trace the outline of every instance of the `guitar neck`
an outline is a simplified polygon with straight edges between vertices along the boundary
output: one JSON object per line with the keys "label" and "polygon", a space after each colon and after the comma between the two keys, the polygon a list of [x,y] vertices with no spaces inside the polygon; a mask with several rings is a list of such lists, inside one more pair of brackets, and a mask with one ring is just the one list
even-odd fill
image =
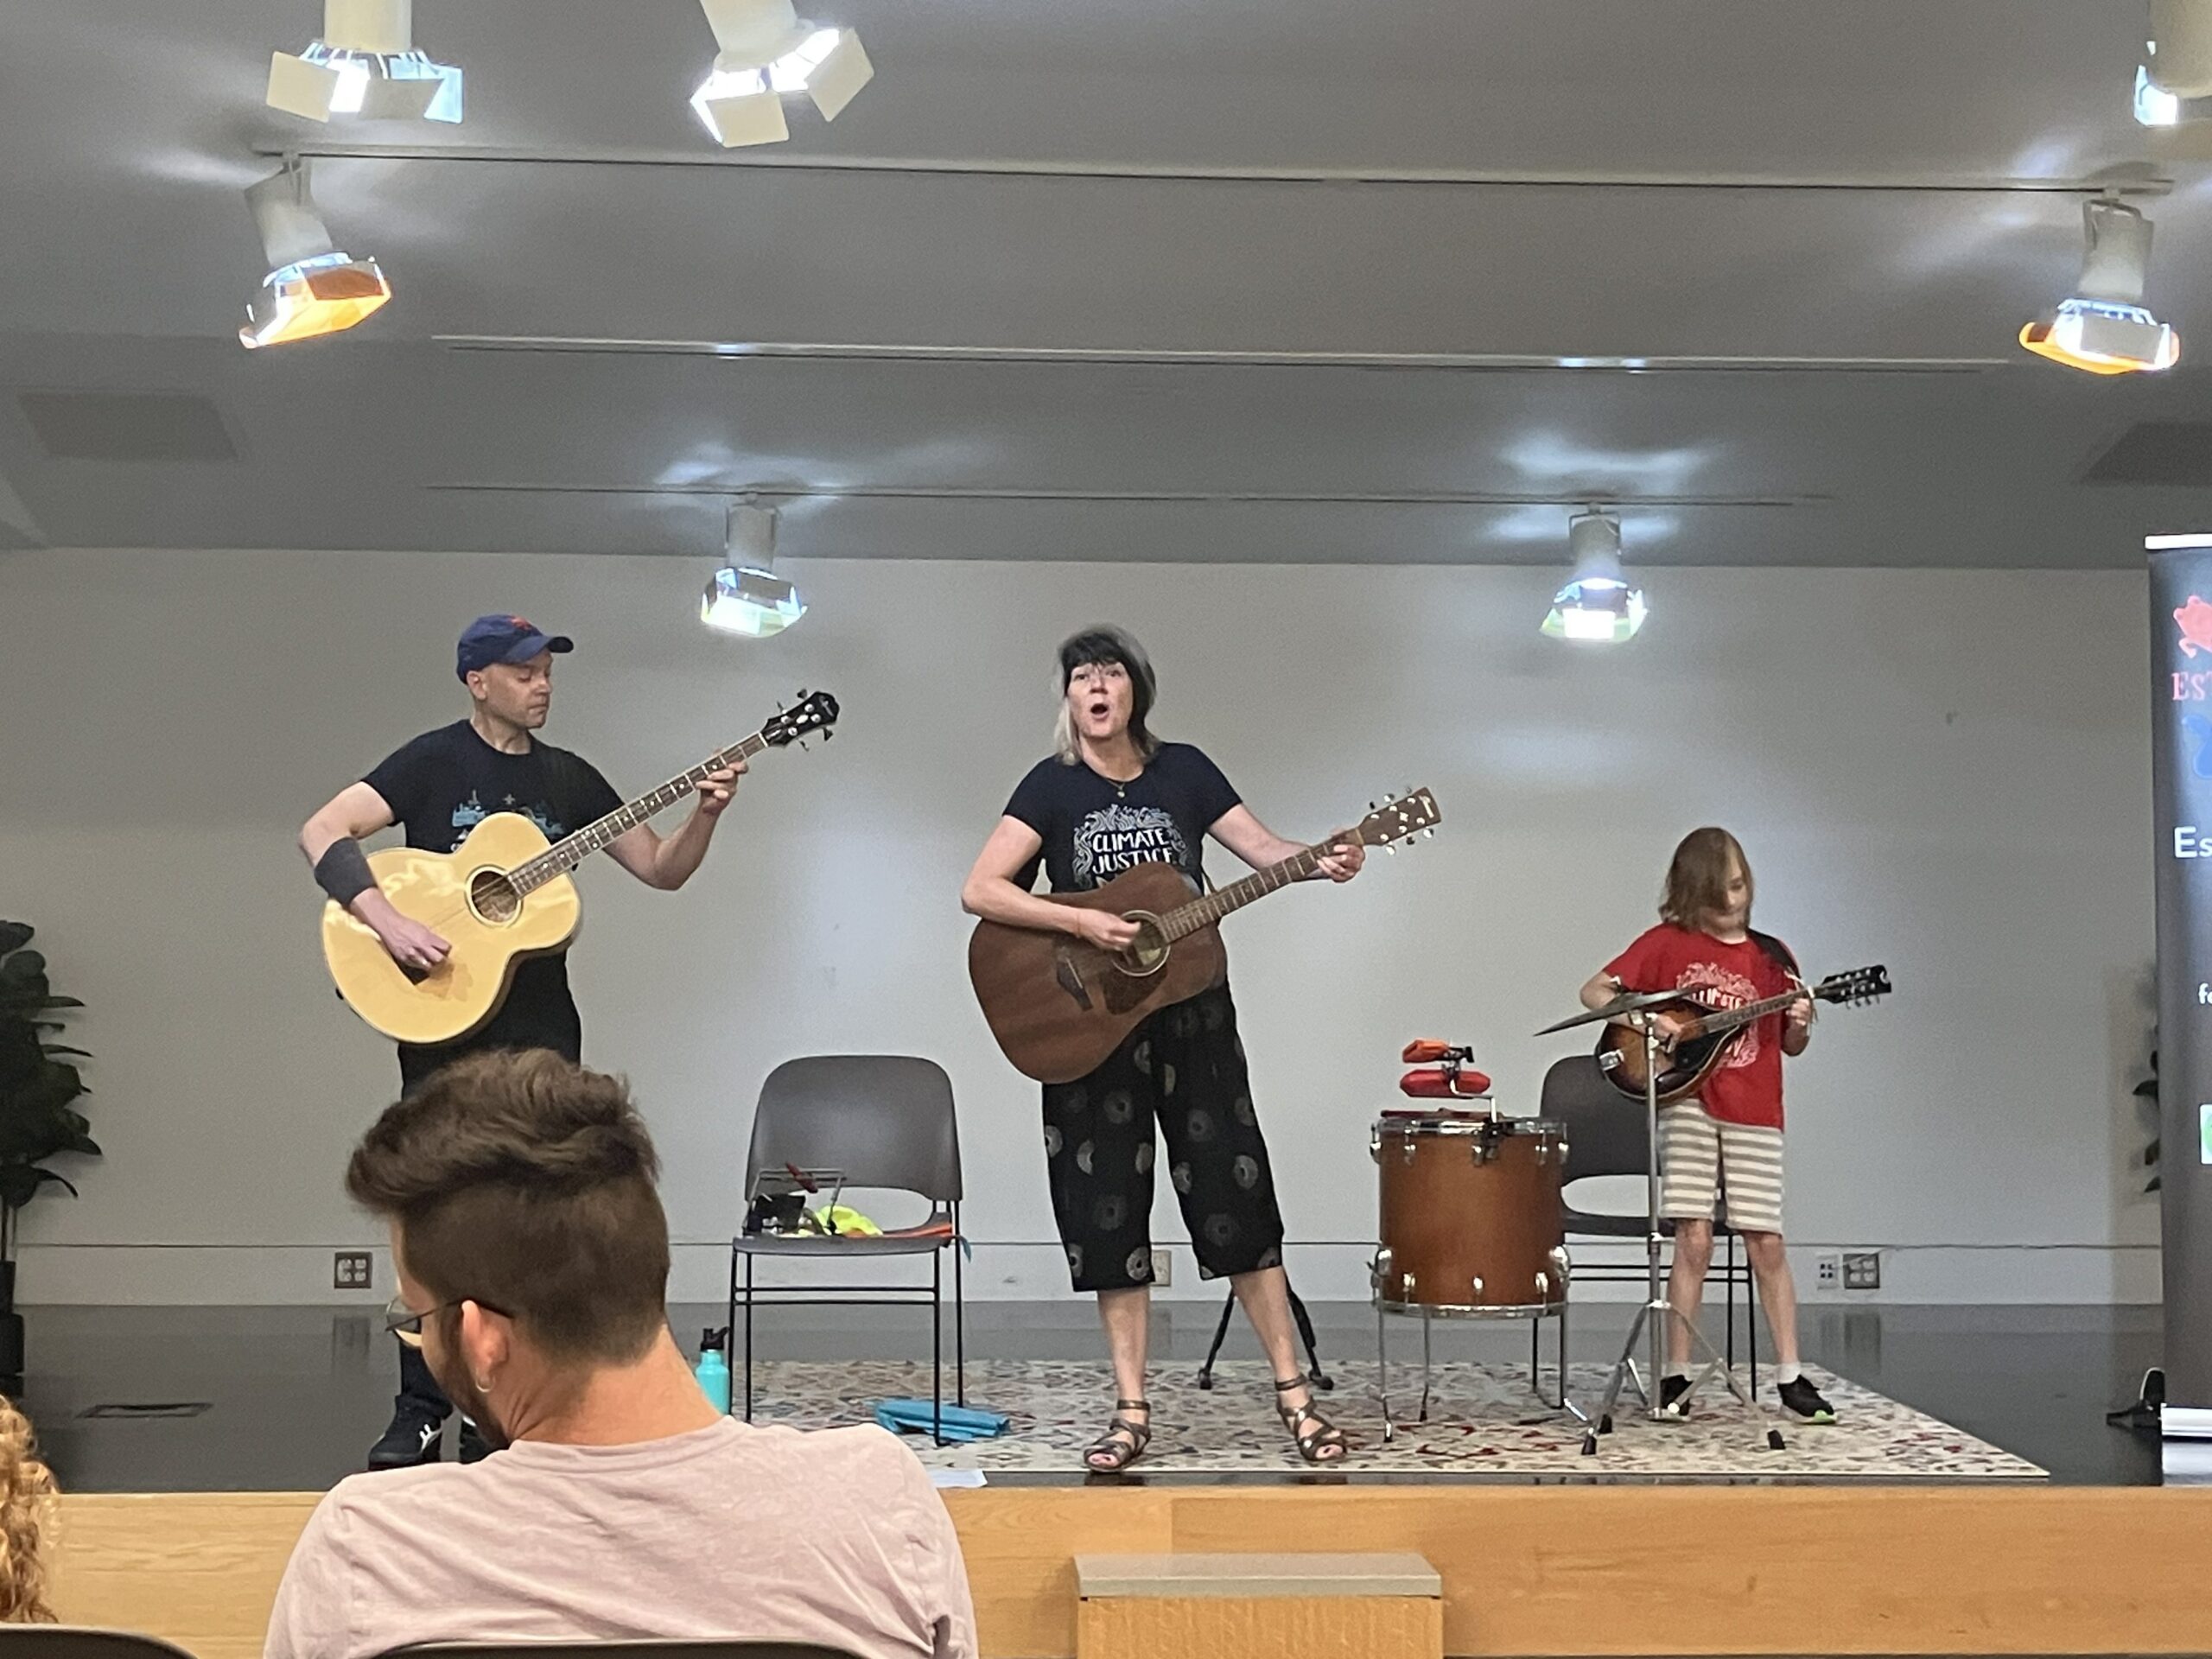
{"label": "guitar neck", "polygon": [[1262,897],[1316,873],[1327,844],[1307,847],[1285,860],[1173,909],[1160,918],[1167,940],[1171,943],[1220,921],[1229,914]]}
{"label": "guitar neck", "polygon": [[1697,1019],[1696,1024],[1698,1031],[1707,1033],[1731,1029],[1750,1023],[1770,1014],[1781,1011],[1810,993],[1802,988],[1732,1008],[1711,1011]]}
{"label": "guitar neck", "polygon": [[758,732],[717,753],[550,846],[548,850],[508,873],[518,891],[526,893],[575,868],[586,858],[690,794],[711,774],[763,751],[768,746],[765,734]]}

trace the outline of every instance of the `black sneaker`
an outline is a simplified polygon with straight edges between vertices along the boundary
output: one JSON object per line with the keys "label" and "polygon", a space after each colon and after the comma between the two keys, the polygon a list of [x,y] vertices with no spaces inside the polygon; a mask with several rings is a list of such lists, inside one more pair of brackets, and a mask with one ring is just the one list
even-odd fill
{"label": "black sneaker", "polygon": [[1798,1417],[1815,1424],[1834,1424],[1837,1420],[1833,1408],[1808,1379],[1802,1375],[1794,1380],[1778,1385],[1777,1392],[1783,1406]]}
{"label": "black sneaker", "polygon": [[418,1412],[403,1409],[397,1414],[384,1435],[371,1449],[366,1459],[368,1470],[378,1471],[416,1466],[441,1461],[442,1421]]}
{"label": "black sneaker", "polygon": [[459,1463],[466,1465],[480,1462],[491,1454],[492,1449],[481,1435],[474,1421],[465,1417],[461,1421],[457,1437],[456,1457]]}
{"label": "black sneaker", "polygon": [[1678,1404],[1692,1385],[1688,1376],[1668,1376],[1662,1378],[1659,1405],[1662,1412],[1678,1418],[1687,1416],[1688,1406]]}

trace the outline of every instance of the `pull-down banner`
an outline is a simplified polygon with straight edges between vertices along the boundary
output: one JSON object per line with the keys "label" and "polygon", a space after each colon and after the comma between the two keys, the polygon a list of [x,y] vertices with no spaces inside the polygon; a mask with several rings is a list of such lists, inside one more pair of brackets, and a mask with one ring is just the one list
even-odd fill
{"label": "pull-down banner", "polygon": [[2156,861],[2164,1325],[2168,1399],[2175,1408],[2212,1408],[2212,534],[2151,552],[2153,775],[2158,842]]}

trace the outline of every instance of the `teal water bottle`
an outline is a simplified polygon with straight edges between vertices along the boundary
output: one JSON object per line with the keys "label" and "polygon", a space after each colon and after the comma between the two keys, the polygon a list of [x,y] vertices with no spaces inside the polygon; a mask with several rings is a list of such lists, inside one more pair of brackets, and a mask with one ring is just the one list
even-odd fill
{"label": "teal water bottle", "polygon": [[727,1415],[731,1407],[731,1374],[726,1352],[731,1332],[727,1328],[709,1328],[702,1332],[699,1357],[694,1373],[708,1399],[717,1410]]}

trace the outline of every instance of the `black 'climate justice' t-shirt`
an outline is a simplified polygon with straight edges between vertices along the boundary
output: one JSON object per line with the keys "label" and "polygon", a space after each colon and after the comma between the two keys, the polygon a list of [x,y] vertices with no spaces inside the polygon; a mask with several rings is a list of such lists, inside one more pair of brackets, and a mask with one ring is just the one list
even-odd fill
{"label": "black 'climate justice' t-shirt", "polygon": [[[1055,893],[1091,890],[1140,863],[1168,862],[1180,867],[1196,884],[1203,880],[1202,855],[1205,833],[1242,798],[1217,766],[1195,746],[1169,742],[1160,748],[1136,779],[1117,785],[1080,763],[1067,766],[1054,756],[1039,762],[1019,784],[1004,811],[1037,831],[1043,842],[1040,857]],[[1034,883],[1035,861],[1015,879],[1024,889]]]}

